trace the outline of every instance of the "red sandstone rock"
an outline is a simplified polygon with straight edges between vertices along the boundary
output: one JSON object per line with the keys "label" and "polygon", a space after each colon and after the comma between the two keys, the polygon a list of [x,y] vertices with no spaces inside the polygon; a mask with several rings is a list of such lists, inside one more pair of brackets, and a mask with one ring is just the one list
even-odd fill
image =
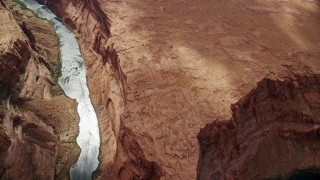
{"label": "red sandstone rock", "polygon": [[28,63],[31,56],[31,53],[28,48],[28,40],[24,37],[22,32],[17,23],[14,19],[12,15],[0,4],[0,11],[1,23],[3,24],[0,28],[0,34],[2,35],[0,39],[0,77],[1,87],[3,88],[6,86],[13,86],[20,78],[20,71],[22,71]]}
{"label": "red sandstone rock", "polygon": [[52,128],[45,124],[32,113],[30,112],[25,113],[20,116],[14,113],[14,110],[9,110],[4,119],[4,127],[6,134],[10,137],[11,144],[3,156],[3,162],[1,165],[5,172],[2,178],[7,179],[31,179],[35,178],[40,179],[54,179],[55,171],[55,166],[57,155],[57,147],[56,149],[57,138],[54,133]]}
{"label": "red sandstone rock", "polygon": [[120,132],[120,116],[123,111],[125,103],[125,81],[126,77],[122,72],[117,54],[112,45],[108,40],[110,36],[109,24],[109,20],[106,15],[101,9],[98,2],[94,0],[90,1],[41,1],[58,13],[74,32],[79,42],[84,59],[85,65],[87,69],[87,76],[91,99],[98,115],[101,138],[101,150],[100,155],[101,161],[99,166],[102,178],[103,179],[110,176],[110,170],[114,162],[117,151],[117,137]]}
{"label": "red sandstone rock", "polygon": [[[76,114],[76,103],[62,95],[58,88],[52,79],[50,69],[53,68],[53,63],[57,63],[58,51],[58,41],[52,26],[46,22],[35,17],[30,11],[23,10],[18,6],[18,10],[14,9],[17,5],[11,1],[1,2],[0,7],[0,20],[1,24],[0,31],[1,36],[0,39],[0,179],[22,179],[67,179],[70,166],[74,163],[79,155],[79,149],[76,145],[75,138],[78,133],[78,118]],[[7,10],[9,9],[15,13],[14,15]],[[21,25],[21,29],[17,22],[18,20]],[[53,91],[54,97],[50,97]],[[42,28],[46,28],[45,33]],[[51,87],[55,86],[55,90]]]}
{"label": "red sandstone rock", "polygon": [[319,84],[320,80],[320,75],[311,76],[298,76],[294,79],[281,81],[275,80],[265,79],[258,83],[257,88],[251,91],[248,95],[232,106],[233,116],[232,120],[226,121],[220,120],[207,125],[201,130],[198,137],[200,145],[200,156],[198,164],[198,179],[265,179],[287,174],[297,169],[304,169],[320,167],[320,157],[319,153],[320,145],[319,139],[320,125],[320,88]]}
{"label": "red sandstone rock", "polygon": [[[266,77],[275,81],[293,79],[297,75],[309,77],[319,73],[320,31],[318,22],[320,17],[318,1],[260,1],[256,0],[244,1],[203,1],[181,0],[177,1],[161,0],[127,0],[113,1],[91,0],[86,1],[76,0],[67,0],[51,1],[41,0],[56,11],[74,31],[78,39],[84,56],[90,93],[100,121],[101,138],[102,138],[100,171],[103,180],[113,171],[115,178],[148,177],[146,170],[157,172],[155,177],[161,174],[163,179],[195,179],[199,152],[197,137],[200,128],[213,121],[227,121],[231,119],[232,113],[230,106],[256,88],[256,84]],[[122,143],[121,136],[127,130],[132,143]],[[154,162],[159,169],[155,171],[144,166],[145,162]],[[140,153],[130,153],[135,151],[131,149],[136,142]],[[144,157],[136,165],[138,157]],[[226,141],[228,136],[220,137]],[[306,95],[313,99],[315,95]],[[215,170],[206,169],[207,173]],[[284,143],[276,141],[276,145]],[[232,150],[232,146],[226,148]]]}

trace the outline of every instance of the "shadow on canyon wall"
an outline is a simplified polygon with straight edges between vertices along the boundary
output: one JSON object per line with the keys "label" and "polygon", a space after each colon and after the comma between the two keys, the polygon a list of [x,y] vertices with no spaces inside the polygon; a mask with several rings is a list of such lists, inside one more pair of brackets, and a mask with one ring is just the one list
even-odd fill
{"label": "shadow on canyon wall", "polygon": [[199,130],[204,124],[223,119],[227,120],[231,118],[230,105],[235,103],[252,89],[264,78],[279,79],[293,78],[298,74],[311,74],[319,72],[319,17],[319,1],[301,1],[297,2],[273,1],[264,2],[255,0],[247,1],[190,1],[186,0],[176,1],[150,1],[143,1],[109,2],[111,8],[116,7],[110,12],[117,12],[117,17],[109,16],[112,21],[113,35],[121,61],[121,65],[128,78],[127,82],[128,104],[123,120],[124,124],[138,134],[138,140],[150,158],[161,164],[170,178],[195,178],[196,168],[189,164],[196,164],[198,159],[198,144],[196,137]]}
{"label": "shadow on canyon wall", "polygon": [[198,136],[201,151],[198,166],[198,179],[224,179],[228,177],[238,179],[265,179],[280,176],[289,178],[290,173],[298,169],[315,169],[320,166],[319,155],[319,111],[320,87],[319,85],[320,75],[314,75],[312,76],[297,76],[295,80],[286,80],[284,81],[265,79],[259,82],[257,88],[252,91],[232,106],[233,116],[229,121],[216,121],[209,124],[202,128]]}

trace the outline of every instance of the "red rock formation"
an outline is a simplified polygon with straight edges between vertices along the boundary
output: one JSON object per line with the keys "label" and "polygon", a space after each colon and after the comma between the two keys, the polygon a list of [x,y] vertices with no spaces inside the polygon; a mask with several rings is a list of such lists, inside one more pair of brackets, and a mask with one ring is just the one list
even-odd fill
{"label": "red rock formation", "polygon": [[4,155],[4,159],[1,166],[5,171],[4,175],[0,177],[7,179],[31,179],[35,178],[40,179],[54,179],[55,173],[55,167],[57,155],[57,148],[56,144],[58,139],[54,133],[52,128],[45,124],[32,113],[28,112],[21,115],[15,114],[13,110],[9,109],[4,118],[4,128],[6,133],[10,138],[11,144]]}
{"label": "red rock formation", "polygon": [[119,145],[117,146],[119,147],[114,163],[113,168],[116,175],[117,179],[142,179],[155,180],[160,179],[163,175],[163,171],[161,167],[156,162],[152,162],[148,161],[144,154],[144,151],[136,140],[137,138],[132,131],[128,128],[122,125],[121,130],[118,141]]}
{"label": "red rock formation", "polygon": [[[0,131],[0,162],[3,162],[5,157],[6,156],[4,156],[8,148],[10,147],[11,143],[10,139],[6,133]],[[5,170],[1,165],[0,167],[0,177],[2,177],[5,172]],[[1,119],[3,118],[2,116]]]}
{"label": "red rock formation", "polygon": [[37,56],[36,52],[31,49],[28,38],[24,34],[15,20],[11,13],[9,13],[2,5],[1,10],[1,17],[5,25],[0,28],[1,34],[7,34],[0,41],[0,51],[0,65],[1,69],[0,74],[0,83],[10,84],[11,86],[20,80],[20,73],[25,71],[24,75],[21,79],[22,85],[23,86],[19,96],[22,98],[35,99],[44,98],[48,99],[52,98],[50,90],[53,83],[48,65],[42,59]]}
{"label": "red rock formation", "polygon": [[[229,107],[250,91],[265,77],[282,80],[288,78],[293,78],[295,74],[319,74],[319,28],[318,21],[320,16],[318,1],[299,2],[279,1],[275,0],[265,1],[252,0],[248,1],[203,1],[183,0],[179,1],[159,0],[125,0],[113,1],[91,0],[67,0],[51,1],[41,0],[59,13],[76,34],[84,56],[90,92],[100,123],[102,141],[100,170],[103,178],[113,171],[116,178],[125,177],[148,177],[146,169],[150,172],[159,172],[164,179],[195,179],[199,150],[196,136],[202,126],[213,121],[230,119],[232,115]],[[121,135],[130,129],[127,134],[134,145],[136,141],[141,153],[130,153],[128,143],[122,143]],[[154,171],[141,163],[137,163],[135,154],[150,163],[154,161],[161,170]],[[113,23],[110,28],[109,19]],[[115,167],[109,168],[112,163]],[[126,79],[122,72],[126,73]]]}
{"label": "red rock formation", "polygon": [[275,80],[265,79],[258,83],[257,88],[252,91],[238,102],[232,106],[233,118],[228,121],[220,120],[207,125],[201,130],[198,136],[200,147],[200,156],[198,164],[198,179],[265,179],[287,174],[297,169],[304,169],[320,167],[320,144],[319,140],[320,136],[320,75],[310,76],[297,76],[293,80],[289,79],[281,81]]}
{"label": "red rock formation", "polygon": [[[126,171],[130,174],[133,168],[125,169],[120,167],[111,168],[115,160],[120,161],[115,164],[123,164],[124,162],[133,163],[127,159],[116,158],[116,153],[126,156],[126,152],[131,150],[125,149],[124,144],[118,142],[117,138],[120,133],[120,116],[123,111],[126,97],[125,88],[125,76],[122,72],[119,62],[118,56],[113,47],[112,43],[108,42],[110,35],[108,18],[100,8],[98,1],[91,0],[89,1],[61,1],[57,2],[47,1],[40,1],[50,7],[59,14],[68,25],[73,29],[75,34],[78,39],[84,58],[87,71],[88,83],[93,104],[97,112],[100,127],[101,141],[101,161],[99,167],[100,176],[103,178],[111,176],[113,173],[120,174]],[[136,177],[142,177],[146,178],[150,177],[149,168],[156,166],[144,159],[143,161],[149,165],[145,166],[137,164],[138,168],[134,169]],[[110,169],[113,169],[118,172],[110,172]]]}
{"label": "red rock formation", "polygon": [[[75,138],[78,133],[78,123],[76,113],[76,103],[62,95],[57,85],[53,82],[50,70],[57,61],[58,53],[58,41],[52,26],[46,22],[35,17],[33,13],[26,10],[22,10],[20,6],[17,9],[17,4],[11,1],[6,1],[5,4],[1,0],[0,9],[0,21],[2,25],[0,28],[1,39],[0,37],[0,179],[53,179],[55,178],[64,179],[68,178],[68,171],[79,155],[79,150],[76,145]],[[14,11],[14,15],[8,10]],[[20,27],[17,21],[21,23],[21,29]],[[51,94],[55,94],[53,98]]]}
{"label": "red rock formation", "polygon": [[3,35],[0,40],[0,86],[2,90],[6,86],[12,86],[20,80],[20,71],[24,70],[31,56],[31,53],[28,48],[29,48],[27,39],[23,35],[21,30],[11,14],[0,4],[0,15],[2,20],[3,26],[0,27],[0,34]]}

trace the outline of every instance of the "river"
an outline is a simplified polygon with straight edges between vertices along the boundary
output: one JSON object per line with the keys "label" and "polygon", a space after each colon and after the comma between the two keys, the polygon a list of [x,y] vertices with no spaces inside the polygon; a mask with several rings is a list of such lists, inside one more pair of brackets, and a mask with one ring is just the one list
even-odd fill
{"label": "river", "polygon": [[98,158],[99,153],[100,141],[98,122],[95,112],[90,99],[86,79],[86,74],[79,46],[74,35],[55,14],[50,11],[47,7],[40,4],[34,0],[24,0],[27,6],[42,18],[46,19],[53,24],[59,38],[60,46],[60,56],[62,63],[62,75],[59,79],[59,84],[67,96],[76,100],[78,104],[77,109],[80,118],[79,129],[79,135],[76,140],[81,150],[80,156],[76,163],[70,168],[70,178],[76,180],[85,180],[92,179],[92,173],[97,167],[99,163]]}

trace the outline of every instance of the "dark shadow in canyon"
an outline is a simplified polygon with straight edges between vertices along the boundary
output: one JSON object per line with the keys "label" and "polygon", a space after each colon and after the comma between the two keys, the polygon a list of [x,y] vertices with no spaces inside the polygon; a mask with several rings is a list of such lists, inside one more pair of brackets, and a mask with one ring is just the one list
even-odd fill
{"label": "dark shadow in canyon", "polygon": [[320,174],[319,170],[306,169],[304,170],[298,170],[291,175],[288,179],[289,180],[319,180],[320,178]]}

